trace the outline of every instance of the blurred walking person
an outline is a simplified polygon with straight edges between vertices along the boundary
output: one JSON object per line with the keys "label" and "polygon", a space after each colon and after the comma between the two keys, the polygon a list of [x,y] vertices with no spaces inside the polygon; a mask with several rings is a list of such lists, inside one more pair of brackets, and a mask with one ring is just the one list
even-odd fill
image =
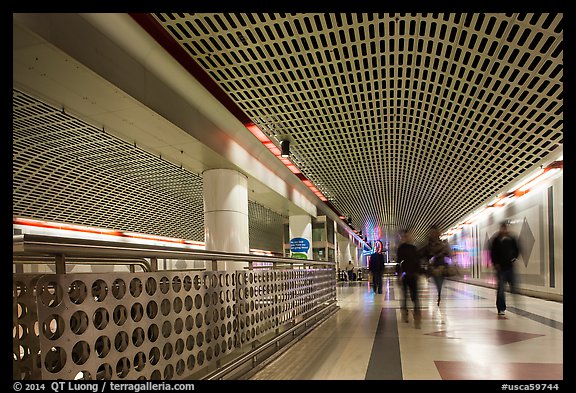
{"label": "blurred walking person", "polygon": [[506,301],[505,290],[506,284],[509,284],[511,293],[514,294],[517,292],[517,283],[514,264],[518,257],[520,252],[518,241],[514,235],[509,230],[509,223],[505,221],[500,224],[499,231],[493,237],[490,242],[490,252],[491,260],[495,270],[497,278],[497,289],[496,304],[498,315],[505,315],[506,307]]}
{"label": "blurred walking person", "polygon": [[440,232],[437,226],[432,226],[430,229],[427,243],[421,252],[421,255],[427,259],[429,264],[428,267],[428,271],[434,281],[437,291],[437,305],[440,306],[442,288],[448,269],[448,259],[451,257],[450,248],[447,242],[440,239]]}
{"label": "blurred walking person", "polygon": [[400,243],[397,249],[397,260],[400,264],[399,275],[400,273],[403,296],[401,303],[402,314],[404,322],[409,322],[408,299],[408,294],[412,301],[414,309],[414,322],[417,329],[421,329],[421,311],[418,290],[418,282],[420,278],[421,270],[420,256],[416,247],[412,242],[410,232],[406,229],[400,230]]}

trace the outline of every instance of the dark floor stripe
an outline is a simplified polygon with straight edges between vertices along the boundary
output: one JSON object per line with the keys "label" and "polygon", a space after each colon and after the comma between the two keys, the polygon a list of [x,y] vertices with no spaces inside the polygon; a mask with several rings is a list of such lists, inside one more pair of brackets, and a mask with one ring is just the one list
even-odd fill
{"label": "dark floor stripe", "polygon": [[371,354],[366,373],[365,380],[403,380],[402,372],[400,351],[397,322],[396,317],[396,309],[391,309],[383,308],[381,312],[375,336]]}
{"label": "dark floor stripe", "polygon": [[507,312],[511,312],[524,317],[528,318],[532,320],[543,324],[550,327],[563,331],[563,323],[523,310],[513,307],[508,306],[506,309]]}

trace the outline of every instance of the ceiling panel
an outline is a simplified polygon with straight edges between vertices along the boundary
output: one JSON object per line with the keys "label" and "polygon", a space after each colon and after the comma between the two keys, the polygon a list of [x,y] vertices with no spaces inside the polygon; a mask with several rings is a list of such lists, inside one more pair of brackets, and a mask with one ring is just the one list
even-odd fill
{"label": "ceiling panel", "polygon": [[561,14],[411,13],[316,13],[272,14],[226,13],[178,14],[158,13],[150,15],[228,95],[243,112],[277,144],[284,139],[291,141],[291,159],[341,213],[352,218],[352,225],[371,239],[393,236],[400,227],[413,228],[417,240],[423,238],[429,225],[435,224],[447,229],[563,145],[563,31]]}

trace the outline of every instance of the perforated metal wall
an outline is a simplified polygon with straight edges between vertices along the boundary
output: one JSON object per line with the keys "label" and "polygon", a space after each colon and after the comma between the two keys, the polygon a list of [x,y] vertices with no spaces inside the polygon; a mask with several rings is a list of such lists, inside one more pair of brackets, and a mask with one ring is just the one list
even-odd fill
{"label": "perforated metal wall", "polygon": [[201,272],[169,271],[149,273],[94,273],[31,275],[14,275],[13,310],[13,367],[15,379],[125,379],[182,379],[202,371],[236,349],[292,324],[312,312],[336,300],[334,269],[306,269],[302,270],[275,270],[240,272]]}
{"label": "perforated metal wall", "polygon": [[96,226],[106,228],[176,237],[199,241],[204,241],[202,190],[202,180],[200,176],[180,169],[174,165],[113,136],[108,133],[29,96],[13,90],[13,214],[18,216]]}
{"label": "perforated metal wall", "polygon": [[344,215],[352,217],[353,225],[372,238],[394,231],[399,227],[414,227],[416,239],[422,239],[431,224],[449,227],[534,165],[563,143],[563,14],[488,13],[198,13],[159,13],[152,16],[276,144],[283,138],[291,140],[292,160]]}
{"label": "perforated metal wall", "polygon": [[[106,132],[18,90],[13,90],[13,160],[13,214],[17,216],[181,238],[196,241],[204,241],[204,223],[201,176],[182,169]],[[282,222],[285,217],[253,201],[248,202],[250,247],[278,252],[282,252]]]}
{"label": "perforated metal wall", "polygon": [[12,322],[13,326],[13,335],[12,339],[13,347],[13,364],[12,371],[14,380],[29,379],[40,380],[42,377],[42,370],[40,358],[40,342],[39,340],[40,328],[38,321],[38,313],[36,305],[36,284],[42,274],[13,274],[13,296],[12,300],[13,314]]}
{"label": "perforated metal wall", "polygon": [[248,206],[249,228],[249,238],[250,248],[255,249],[265,250],[273,252],[282,253],[283,245],[283,223],[286,217],[267,208],[253,201],[249,201]]}

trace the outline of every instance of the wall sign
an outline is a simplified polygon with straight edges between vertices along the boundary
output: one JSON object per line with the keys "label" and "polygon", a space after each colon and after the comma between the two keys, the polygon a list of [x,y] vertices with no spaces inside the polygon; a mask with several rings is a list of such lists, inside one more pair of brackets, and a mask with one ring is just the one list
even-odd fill
{"label": "wall sign", "polygon": [[290,249],[292,258],[301,259],[308,259],[308,252],[310,248],[310,241],[304,238],[298,237],[299,238],[294,238],[290,240]]}

